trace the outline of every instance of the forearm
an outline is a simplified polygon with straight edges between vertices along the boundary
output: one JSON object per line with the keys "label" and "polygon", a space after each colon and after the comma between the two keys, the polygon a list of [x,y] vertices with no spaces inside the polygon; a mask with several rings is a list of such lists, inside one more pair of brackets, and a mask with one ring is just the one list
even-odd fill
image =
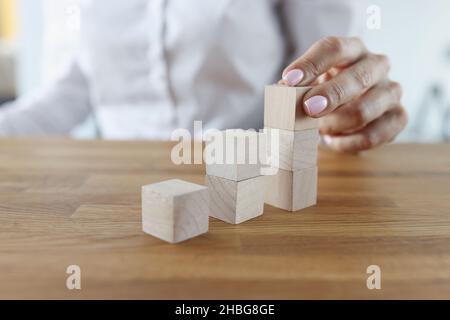
{"label": "forearm", "polygon": [[64,71],[61,77],[48,86],[29,96],[24,97],[14,102],[8,104],[0,108],[0,136],[6,136],[47,135],[67,135],[75,126],[83,121],[89,114],[91,110],[89,100],[88,90],[86,82],[76,62],[71,62]]}

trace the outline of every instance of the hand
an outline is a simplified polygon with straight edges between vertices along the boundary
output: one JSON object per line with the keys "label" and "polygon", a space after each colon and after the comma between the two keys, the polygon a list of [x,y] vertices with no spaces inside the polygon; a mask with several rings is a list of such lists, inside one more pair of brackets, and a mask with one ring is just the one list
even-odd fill
{"label": "hand", "polygon": [[320,118],[319,125],[324,142],[333,150],[343,152],[355,152],[372,148],[391,141],[403,130],[407,122],[407,114],[401,103],[402,89],[399,84],[388,79],[390,64],[387,56],[370,53],[359,38],[326,37],[316,43],[303,55],[286,68],[283,73],[283,79],[279,82],[292,86],[310,86],[314,87],[304,96],[303,105],[306,113],[312,117]]}

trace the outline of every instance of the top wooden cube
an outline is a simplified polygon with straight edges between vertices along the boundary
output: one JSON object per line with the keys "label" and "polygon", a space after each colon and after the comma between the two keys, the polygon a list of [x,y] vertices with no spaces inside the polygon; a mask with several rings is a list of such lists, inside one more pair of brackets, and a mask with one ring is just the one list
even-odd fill
{"label": "top wooden cube", "polygon": [[310,117],[303,111],[303,96],[312,88],[308,87],[290,87],[282,85],[270,85],[265,87],[264,118],[264,125],[267,127],[295,131],[311,129],[318,127],[318,120]]}

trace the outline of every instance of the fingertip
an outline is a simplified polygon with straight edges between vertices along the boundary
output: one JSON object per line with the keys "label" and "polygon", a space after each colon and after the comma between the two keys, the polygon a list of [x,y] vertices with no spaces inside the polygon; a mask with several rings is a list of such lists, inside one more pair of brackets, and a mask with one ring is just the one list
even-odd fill
{"label": "fingertip", "polygon": [[338,136],[332,136],[326,134],[322,136],[323,145],[328,149],[340,154],[344,154],[359,155],[362,150],[355,146],[344,143],[343,138]]}
{"label": "fingertip", "polygon": [[330,135],[323,135],[323,139],[324,143],[328,146],[332,145],[333,139]]}
{"label": "fingertip", "polygon": [[403,128],[407,125],[409,120],[409,116],[407,110],[403,107],[401,107],[399,111],[399,114]]}
{"label": "fingertip", "polygon": [[305,107],[304,106],[304,111],[307,115],[309,117],[315,119],[317,119],[322,118],[320,117],[322,116],[318,115],[311,114],[309,110]]}
{"label": "fingertip", "polygon": [[326,135],[326,134],[322,136],[322,144],[325,148],[334,152],[341,153],[342,153],[342,151],[339,146],[338,139],[339,138],[335,138],[330,135]]}
{"label": "fingertip", "polygon": [[294,69],[287,71],[283,72],[282,78],[286,85],[291,86],[295,86],[299,84],[304,78],[304,72],[300,69]]}
{"label": "fingertip", "polygon": [[308,115],[311,117],[316,118],[320,117],[321,113],[327,109],[328,105],[328,100],[326,97],[319,95],[315,95],[313,96],[308,98],[304,101],[303,106],[306,113]]}

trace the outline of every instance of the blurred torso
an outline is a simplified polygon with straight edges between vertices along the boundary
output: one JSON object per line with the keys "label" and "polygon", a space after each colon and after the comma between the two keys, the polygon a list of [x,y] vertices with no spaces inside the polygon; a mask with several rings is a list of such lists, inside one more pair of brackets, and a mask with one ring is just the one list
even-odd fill
{"label": "blurred torso", "polygon": [[224,129],[229,127],[258,128],[262,126],[263,106],[262,99],[264,85],[278,80],[286,55],[285,40],[282,36],[274,0],[249,1],[241,0],[198,0],[194,3],[184,0],[126,0],[93,0],[82,2],[82,27],[80,51],[80,65],[89,82],[90,88],[90,97],[99,126],[104,135],[111,138],[124,138],[124,132],[131,137],[169,138],[172,131],[177,128],[192,130],[193,120],[202,120],[205,129],[212,128]]}

